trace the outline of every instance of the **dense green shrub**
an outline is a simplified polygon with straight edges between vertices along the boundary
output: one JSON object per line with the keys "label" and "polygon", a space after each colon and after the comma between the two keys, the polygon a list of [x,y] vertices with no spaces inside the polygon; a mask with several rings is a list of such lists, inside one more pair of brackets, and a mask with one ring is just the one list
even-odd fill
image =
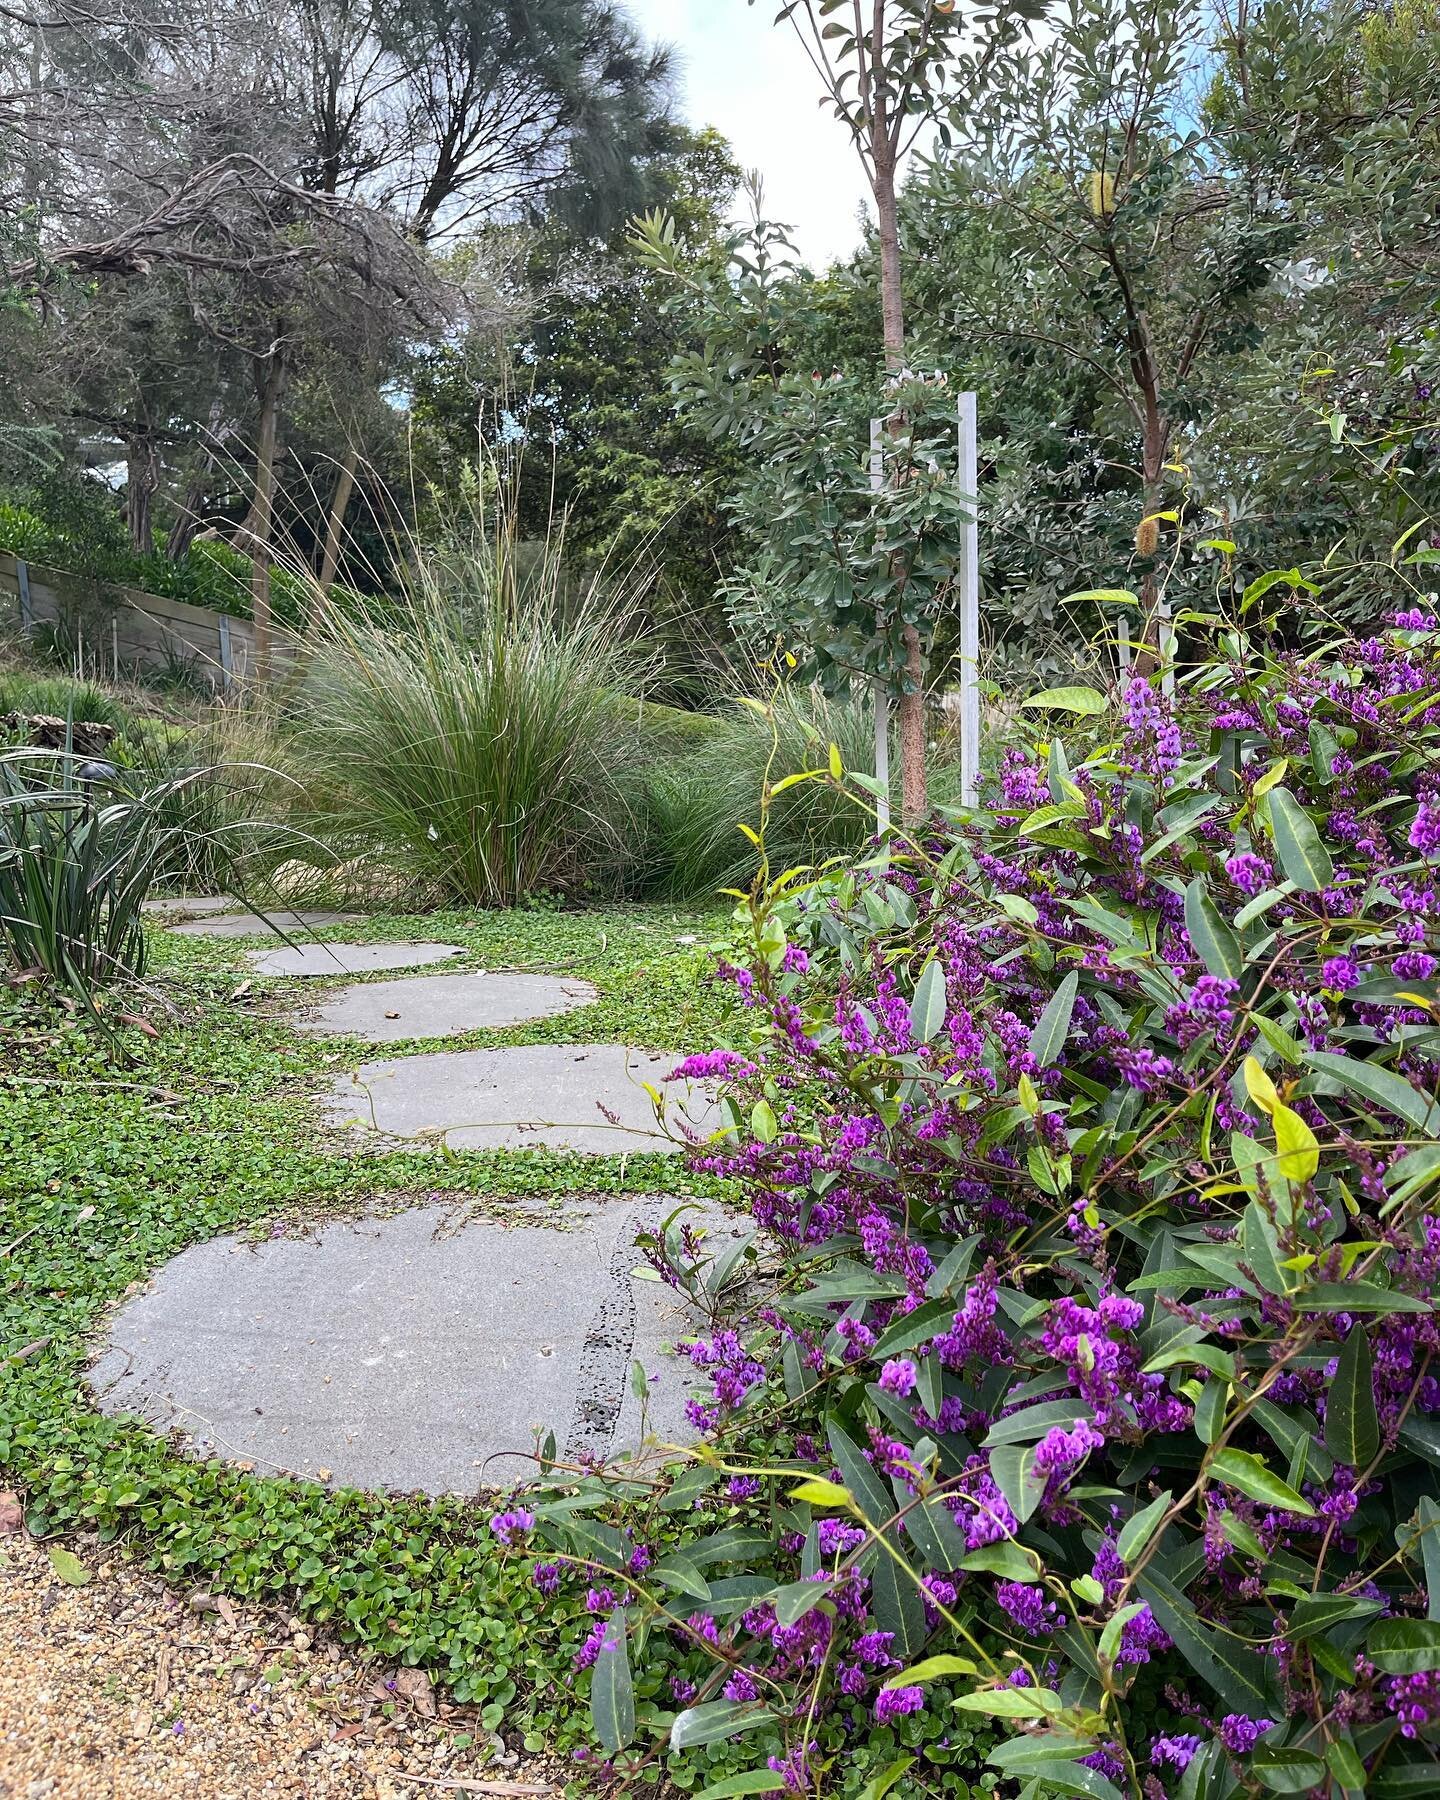
{"label": "dense green shrub", "polygon": [[[222,540],[204,539],[193,542],[182,557],[173,560],[157,550],[149,555],[136,552],[127,540],[117,512],[87,508],[78,519],[54,519],[21,502],[0,500],[0,549],[44,567],[89,578],[104,586],[124,586],[242,618],[249,618],[251,559]],[[272,608],[277,622],[294,627],[300,623],[308,605],[309,583],[279,564],[271,572]]]}
{"label": "dense green shrub", "polygon": [[[697,1516],[691,1540],[655,1567],[606,1525],[603,1487],[575,1502],[542,1494],[514,1535],[546,1538],[543,1580],[608,1586],[585,1675],[600,1740],[623,1765],[634,1735],[665,1733],[692,1781],[696,1747],[754,1732],[751,1791],[849,1791],[852,1743],[890,1732],[902,1794],[946,1790],[945,1733],[955,1720],[993,1720],[1001,1792],[1111,1800],[1221,1800],[1244,1792],[1395,1796],[1434,1792],[1440,1721],[1440,1207],[1440,634],[1431,615],[1410,611],[1379,636],[1296,657],[1228,628],[1184,675],[1174,708],[1137,677],[1117,701],[1074,688],[1050,697],[1082,730],[1012,750],[987,818],[821,880],[785,877],[741,910],[750,950],[733,974],[752,1029],[682,1072],[726,1077],[730,1127],[696,1162],[748,1185],[758,1220],[793,1251],[787,1278],[746,1334],[720,1329],[691,1350],[714,1392],[690,1410],[711,1441],[657,1504]],[[716,1540],[704,1518],[710,1491],[750,1498],[742,1526]],[[630,1658],[648,1697],[660,1671],[679,1685],[636,1709]]]}
{"label": "dense green shrub", "polygon": [[[765,706],[750,697],[735,697],[714,716],[713,727],[689,753],[657,761],[647,782],[652,816],[647,848],[652,891],[667,895],[692,896],[749,883],[757,860],[741,826],[754,826],[757,803],[766,786],[826,762],[830,742],[838,745],[846,768],[870,769],[874,758],[874,714],[868,702],[828,697],[811,686],[784,684]],[[778,794],[769,810],[768,849],[776,868],[817,864],[840,854],[858,851],[874,828],[873,818],[850,797],[820,783],[799,783]],[[935,798],[943,802],[952,783],[948,764],[935,770]]]}

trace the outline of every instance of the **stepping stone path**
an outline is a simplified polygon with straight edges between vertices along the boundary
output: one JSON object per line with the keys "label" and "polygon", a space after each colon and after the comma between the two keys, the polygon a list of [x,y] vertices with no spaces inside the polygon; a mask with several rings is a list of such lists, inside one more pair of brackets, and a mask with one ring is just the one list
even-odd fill
{"label": "stepping stone path", "polygon": [[500,1028],[563,1013],[593,1002],[599,994],[588,982],[533,974],[500,971],[429,975],[342,988],[327,997],[311,1017],[295,1021],[301,1030],[351,1034],[372,1042],[448,1036],[483,1028]]}
{"label": "stepping stone path", "polygon": [[[453,1149],[522,1149],[540,1146],[600,1154],[630,1151],[674,1151],[683,1147],[657,1129],[653,1104],[642,1083],[662,1086],[680,1055],[605,1045],[531,1046],[444,1052],[371,1062],[336,1080],[327,1107],[332,1124],[362,1123],[389,1137],[438,1139]],[[703,1138],[721,1124],[719,1109],[700,1085],[679,1081],[666,1096],[666,1116],[672,1127]]]}
{"label": "stepping stone path", "polygon": [[325,942],[285,946],[269,950],[252,950],[245,953],[253,968],[261,975],[311,977],[357,974],[423,965],[465,955],[463,947],[430,942],[399,944],[365,944]]}
{"label": "stepping stone path", "polygon": [[359,922],[360,915],[326,910],[293,911],[287,908],[278,908],[263,915],[247,910],[219,913],[192,919],[170,928],[176,935],[197,936],[226,939],[254,936],[273,936],[277,930],[288,935],[304,934],[320,927]]}
{"label": "stepping stone path", "polygon": [[[429,1205],[382,1220],[330,1223],[307,1237],[281,1237],[259,1244],[231,1235],[183,1251],[119,1311],[90,1378],[107,1413],[140,1413],[157,1431],[181,1431],[192,1451],[344,1485],[466,1494],[532,1477],[534,1429],[552,1430],[564,1458],[636,1448],[646,1436],[670,1443],[694,1438],[683,1411],[688,1396],[708,1397],[704,1376],[666,1349],[702,1325],[669,1286],[631,1276],[643,1259],[632,1243],[638,1229],[656,1229],[678,1202],[654,1196],[641,1201],[571,1202],[563,1229],[527,1214],[523,1223],[457,1222],[447,1208]],[[685,1218],[708,1229],[715,1246],[746,1232],[742,1221],[709,1204]],[[631,1359],[640,1359],[651,1382],[647,1432],[630,1384]]]}
{"label": "stepping stone path", "polygon": [[208,896],[162,896],[143,901],[141,911],[148,915],[173,915],[193,918],[242,910],[242,903],[228,895]]}

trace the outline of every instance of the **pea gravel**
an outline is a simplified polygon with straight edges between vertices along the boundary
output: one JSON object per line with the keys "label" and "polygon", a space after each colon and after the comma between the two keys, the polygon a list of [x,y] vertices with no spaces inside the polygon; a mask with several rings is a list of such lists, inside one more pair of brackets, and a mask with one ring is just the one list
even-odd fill
{"label": "pea gravel", "polygon": [[285,1613],[216,1601],[206,1593],[181,1594],[92,1539],[66,1540],[90,1578],[82,1587],[58,1579],[45,1549],[20,1532],[0,1537],[0,1800],[182,1800],[254,1800],[271,1794],[310,1800],[435,1800],[444,1795],[487,1794],[494,1800],[558,1800],[564,1776],[520,1756],[480,1725],[474,1709],[450,1705],[433,1692],[424,1674],[366,1662],[316,1637]]}

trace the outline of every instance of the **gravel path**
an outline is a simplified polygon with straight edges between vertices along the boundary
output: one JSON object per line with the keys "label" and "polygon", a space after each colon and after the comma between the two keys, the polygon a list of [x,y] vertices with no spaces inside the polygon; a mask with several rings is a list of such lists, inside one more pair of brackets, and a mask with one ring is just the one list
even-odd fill
{"label": "gravel path", "polygon": [[139,1796],[231,1800],[278,1794],[324,1800],[435,1800],[447,1795],[484,1794],[495,1800],[556,1800],[561,1789],[548,1770],[504,1750],[470,1710],[439,1702],[423,1673],[368,1664],[311,1634],[283,1612],[235,1606],[203,1594],[181,1595],[93,1541],[65,1540],[91,1578],[81,1587],[58,1579],[46,1549],[19,1532],[0,1537],[0,1800],[128,1800]]}

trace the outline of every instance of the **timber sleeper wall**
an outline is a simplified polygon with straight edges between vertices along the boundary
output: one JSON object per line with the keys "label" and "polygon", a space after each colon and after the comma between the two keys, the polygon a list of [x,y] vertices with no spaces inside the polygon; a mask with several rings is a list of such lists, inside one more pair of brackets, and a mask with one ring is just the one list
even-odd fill
{"label": "timber sleeper wall", "polygon": [[[242,680],[254,665],[254,628],[250,621],[175,600],[46,568],[0,551],[0,621],[27,634],[47,625],[60,625],[66,642],[74,645],[77,669],[84,674],[121,675],[128,671],[172,672],[183,667],[220,689]],[[281,633],[276,632],[273,652],[276,665],[282,666],[290,653]]]}

